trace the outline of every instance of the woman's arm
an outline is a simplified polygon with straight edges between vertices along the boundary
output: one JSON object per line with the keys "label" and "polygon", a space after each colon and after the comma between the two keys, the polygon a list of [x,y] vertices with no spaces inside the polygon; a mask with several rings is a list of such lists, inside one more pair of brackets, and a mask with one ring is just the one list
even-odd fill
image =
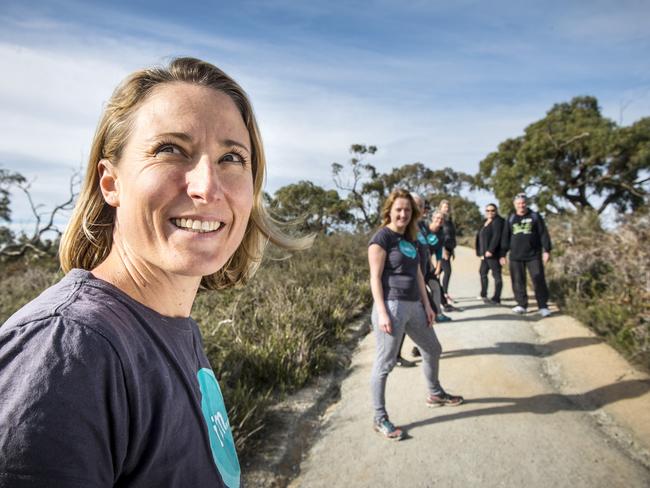
{"label": "woman's arm", "polygon": [[435,317],[435,315],[430,305],[429,301],[428,294],[422,273],[420,268],[418,266],[417,275],[417,279],[421,300],[424,306],[425,311],[427,318],[427,323],[430,327],[432,325]]}
{"label": "woman's arm", "polygon": [[389,334],[392,334],[392,324],[385,305],[383,287],[381,279],[383,272],[387,253],[379,244],[371,244],[368,249],[368,256],[370,271],[370,279],[371,291],[378,315],[378,325],[380,330]]}

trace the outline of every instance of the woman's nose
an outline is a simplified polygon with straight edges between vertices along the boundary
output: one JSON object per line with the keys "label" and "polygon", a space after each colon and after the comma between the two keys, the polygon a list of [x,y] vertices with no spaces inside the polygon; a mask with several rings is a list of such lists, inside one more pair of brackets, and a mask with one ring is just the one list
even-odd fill
{"label": "woman's nose", "polygon": [[187,174],[187,189],[188,193],[191,198],[208,202],[218,199],[222,192],[221,184],[216,165],[218,163],[213,163],[207,156],[203,156],[194,167],[189,170]]}

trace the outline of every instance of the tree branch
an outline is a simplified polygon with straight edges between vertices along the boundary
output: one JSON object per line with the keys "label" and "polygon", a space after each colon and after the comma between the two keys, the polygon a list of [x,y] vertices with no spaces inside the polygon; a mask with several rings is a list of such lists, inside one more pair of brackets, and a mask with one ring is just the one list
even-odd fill
{"label": "tree branch", "polygon": [[56,226],[54,222],[57,214],[62,211],[71,209],[78,194],[78,189],[80,182],[80,175],[79,171],[74,171],[70,177],[69,186],[69,198],[64,202],[55,206],[50,212],[45,226],[42,225],[44,213],[39,212],[40,205],[35,204],[30,190],[33,182],[20,181],[15,183],[15,186],[23,192],[26,197],[35,220],[35,225],[33,233],[29,238],[23,234],[25,241],[13,242],[6,244],[0,248],[0,257],[10,257],[14,258],[24,256],[28,250],[40,256],[47,255],[46,248],[42,240],[42,236],[48,232],[53,232],[59,237],[62,233]]}

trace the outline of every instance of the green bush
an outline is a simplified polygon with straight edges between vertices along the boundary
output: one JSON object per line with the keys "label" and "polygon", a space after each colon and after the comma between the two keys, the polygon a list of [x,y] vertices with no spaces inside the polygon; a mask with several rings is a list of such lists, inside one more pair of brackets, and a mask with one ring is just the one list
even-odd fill
{"label": "green bush", "polygon": [[[201,327],[206,353],[219,379],[226,402],[238,449],[244,457],[253,444],[255,433],[264,426],[266,408],[278,398],[303,386],[313,377],[330,370],[338,362],[333,350],[343,337],[350,322],[368,307],[371,300],[366,252],[367,236],[342,234],[329,236],[318,236],[312,249],[287,257],[273,249],[250,284],[240,289],[217,292],[199,292],[191,314]],[[4,322],[12,313],[61,278],[56,261],[41,261],[32,262],[14,262],[4,268],[0,277],[0,323]]]}
{"label": "green bush", "polygon": [[207,355],[219,375],[225,398],[232,403],[231,422],[235,432],[239,448],[244,450],[251,435],[263,425],[265,406],[279,395],[294,391],[302,386],[311,378],[329,370],[337,363],[332,350],[342,338],[350,321],[366,309],[371,300],[368,277],[365,236],[340,235],[319,236],[312,249],[295,255],[288,259],[267,259],[252,282],[242,289],[216,293],[201,293],[194,304],[193,316],[201,325]]}
{"label": "green bush", "polygon": [[555,244],[554,257],[548,268],[549,286],[553,298],[569,313],[590,327],[638,365],[650,370],[650,245],[650,217],[647,212],[638,212],[626,218],[614,230],[605,230],[595,213],[583,212],[579,214],[566,214],[549,220],[550,232]]}

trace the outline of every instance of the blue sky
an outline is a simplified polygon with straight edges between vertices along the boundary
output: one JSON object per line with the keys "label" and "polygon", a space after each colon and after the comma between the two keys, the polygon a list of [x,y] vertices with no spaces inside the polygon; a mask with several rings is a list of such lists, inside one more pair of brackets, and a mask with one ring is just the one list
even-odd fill
{"label": "blue sky", "polygon": [[[332,188],[331,163],[347,161],[352,143],[376,144],[380,149],[371,161],[382,170],[418,161],[434,168],[449,166],[474,174],[480,161],[504,139],[519,135],[530,122],[540,119],[553,104],[580,95],[596,95],[606,116],[626,125],[650,113],[650,1],[481,2],[477,1],[302,1],[180,2],[0,1],[0,167],[16,170],[31,178],[36,201],[49,205],[65,199],[70,171],[85,165],[88,150],[102,106],[118,82],[131,71],[179,55],[194,55],[218,65],[240,82],[252,98],[269,158],[268,191],[304,178]],[[14,221],[30,220],[26,204],[18,194],[14,198]],[[474,196],[481,205],[491,197],[482,192]]]}

